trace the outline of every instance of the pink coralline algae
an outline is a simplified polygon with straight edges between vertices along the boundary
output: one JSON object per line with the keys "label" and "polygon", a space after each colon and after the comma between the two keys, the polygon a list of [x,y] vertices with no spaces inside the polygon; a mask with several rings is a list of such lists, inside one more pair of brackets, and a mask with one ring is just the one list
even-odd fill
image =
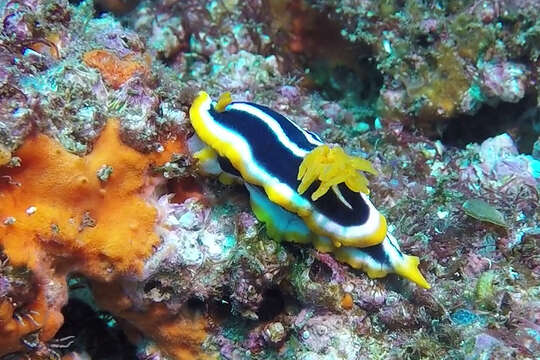
{"label": "pink coralline algae", "polygon": [[[503,134],[496,137],[488,139],[481,144],[478,150],[480,162],[476,165],[472,165],[469,169],[475,173],[472,176],[483,182],[489,187],[497,186],[495,182],[500,184],[506,180],[512,179],[512,181],[519,182],[532,188],[536,187],[538,175],[535,175],[534,168],[538,166],[538,161],[527,155],[520,155],[512,138],[507,134]],[[466,169],[463,174],[470,173]]]}
{"label": "pink coralline algae", "polygon": [[523,65],[507,62],[504,63],[486,64],[482,71],[483,85],[485,88],[485,93],[488,98],[494,98],[503,101],[515,103],[522,99],[525,94],[525,91],[527,87],[527,76],[526,71]]}

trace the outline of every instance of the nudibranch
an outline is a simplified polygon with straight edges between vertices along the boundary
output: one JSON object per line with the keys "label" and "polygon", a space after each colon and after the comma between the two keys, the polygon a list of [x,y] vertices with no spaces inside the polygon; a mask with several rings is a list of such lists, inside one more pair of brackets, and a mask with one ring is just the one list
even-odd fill
{"label": "nudibranch", "polygon": [[374,206],[369,199],[368,181],[363,173],[377,174],[369,161],[346,154],[341,147],[324,144],[319,136],[302,128],[282,115],[264,106],[247,102],[233,102],[228,92],[224,94],[214,103],[206,92],[200,91],[190,109],[190,118],[197,136],[189,142],[202,172],[219,176],[223,182],[239,181],[245,185],[250,194],[252,208],[257,218],[265,223],[270,237],[300,243],[312,243],[317,250],[334,254],[337,260],[364,271],[372,278],[384,277],[389,273],[396,273],[425,288],[430,286],[418,269],[419,259],[402,253],[396,240],[387,230],[386,219]]}

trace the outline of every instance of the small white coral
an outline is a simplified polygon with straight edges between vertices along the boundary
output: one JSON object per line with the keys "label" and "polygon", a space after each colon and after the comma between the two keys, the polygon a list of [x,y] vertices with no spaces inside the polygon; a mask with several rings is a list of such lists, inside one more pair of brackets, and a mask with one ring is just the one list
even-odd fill
{"label": "small white coral", "polygon": [[181,204],[170,202],[172,195],[164,195],[151,201],[158,211],[158,218],[155,229],[161,239],[161,243],[156,251],[146,263],[145,272],[147,277],[165,264],[170,268],[191,267],[202,267],[206,262],[217,263],[227,260],[231,255],[232,250],[236,244],[235,236],[226,236],[234,233],[230,223],[224,223],[210,217],[210,209],[197,199],[193,198],[188,199]]}

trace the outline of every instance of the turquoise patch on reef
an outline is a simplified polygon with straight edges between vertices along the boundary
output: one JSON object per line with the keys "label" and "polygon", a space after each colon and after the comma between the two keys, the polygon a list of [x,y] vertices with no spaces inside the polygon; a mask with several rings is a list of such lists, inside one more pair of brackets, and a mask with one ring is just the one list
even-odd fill
{"label": "turquoise patch on reef", "polygon": [[540,161],[535,159],[531,156],[525,156],[528,158],[529,162],[529,169],[532,175],[535,179],[540,179]]}
{"label": "turquoise patch on reef", "polygon": [[485,315],[479,315],[467,309],[462,308],[457,310],[453,313],[452,313],[450,317],[452,322],[456,325],[461,326],[467,326],[475,324],[482,326],[486,326],[488,322]]}
{"label": "turquoise patch on reef", "polygon": [[478,321],[478,316],[472,312],[468,310],[464,309],[458,309],[451,315],[451,319],[455,324],[460,325],[469,325],[473,323]]}

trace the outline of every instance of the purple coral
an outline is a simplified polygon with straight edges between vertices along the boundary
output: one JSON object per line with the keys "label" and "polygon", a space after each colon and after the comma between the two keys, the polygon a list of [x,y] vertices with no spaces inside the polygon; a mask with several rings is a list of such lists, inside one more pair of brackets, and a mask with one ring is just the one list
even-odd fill
{"label": "purple coral", "polygon": [[515,103],[522,99],[525,95],[525,91],[528,86],[527,81],[527,71],[523,65],[510,62],[503,62],[499,63],[490,63],[486,64],[482,71],[483,81],[486,96],[504,101]]}

